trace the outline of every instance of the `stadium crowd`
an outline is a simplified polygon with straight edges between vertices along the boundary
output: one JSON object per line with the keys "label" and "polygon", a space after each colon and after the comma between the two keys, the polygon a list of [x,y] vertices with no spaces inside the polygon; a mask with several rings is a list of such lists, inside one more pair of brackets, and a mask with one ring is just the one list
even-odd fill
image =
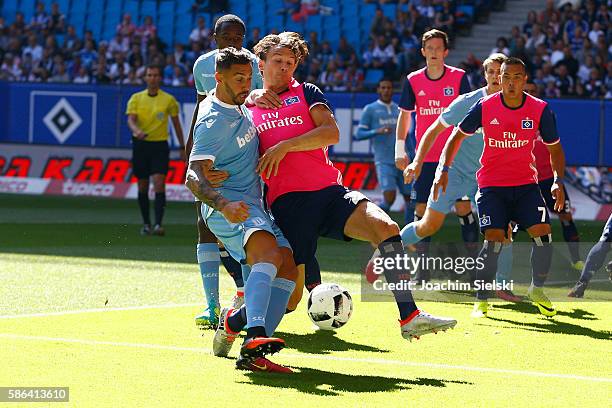
{"label": "stadium crowd", "polygon": [[[134,24],[128,13],[117,23],[115,38],[97,41],[90,30],[80,37],[66,19],[55,2],[47,12],[44,3],[38,3],[31,21],[25,21],[23,14],[18,12],[13,23],[7,24],[0,16],[0,80],[39,82],[58,82],[141,85],[145,67],[150,64],[162,66],[164,86],[193,86],[192,67],[199,55],[215,48],[211,30],[202,16],[198,17],[196,25],[185,43],[176,43],[172,48],[159,39],[152,17],[146,16],[140,26]],[[509,36],[499,38],[493,52],[498,51],[524,59],[541,96],[551,98],[557,97],[612,98],[612,14],[605,1],[585,0],[557,8],[555,0],[547,0],[544,10],[530,12],[523,27],[514,26]],[[395,19],[387,18],[379,6],[370,26],[368,40],[363,50],[356,48],[343,37],[335,49],[315,31],[306,35],[310,49],[310,57],[297,73],[298,79],[316,83],[327,91],[362,91],[367,70],[377,70],[385,76],[398,80],[406,73],[423,65],[419,38],[428,28],[438,28],[448,33],[452,40],[457,24],[456,2],[447,0],[369,0],[365,3],[397,4]],[[482,86],[482,62],[472,54],[460,65],[469,73],[472,87]],[[258,27],[253,27],[247,38],[247,48],[251,49],[263,35]],[[194,13],[200,11],[195,1]],[[300,3],[289,0],[288,5]]]}

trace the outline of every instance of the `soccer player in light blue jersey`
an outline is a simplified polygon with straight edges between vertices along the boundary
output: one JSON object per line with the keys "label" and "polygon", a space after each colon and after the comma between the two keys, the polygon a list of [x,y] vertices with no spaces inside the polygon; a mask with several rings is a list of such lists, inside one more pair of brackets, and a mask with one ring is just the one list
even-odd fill
{"label": "soccer player in light blue jersey", "polygon": [[393,89],[393,82],[387,78],[383,78],[378,83],[377,92],[379,96],[378,100],[365,106],[363,110],[358,128],[354,138],[358,140],[371,139],[374,153],[374,158],[378,182],[383,192],[383,202],[379,207],[388,213],[396,197],[397,189],[403,195],[405,202],[405,223],[412,222],[414,209],[410,205],[411,186],[404,183],[402,173],[395,165],[395,136],[394,132],[399,114],[399,106],[392,101]]}
{"label": "soccer player in light blue jersey", "polygon": [[[245,305],[238,310],[227,308],[222,310],[218,327],[213,344],[214,355],[227,356],[232,344],[242,328],[246,324],[246,337],[236,364],[237,368],[255,371],[290,372],[291,370],[271,362],[265,358],[265,354],[277,352],[286,345],[282,339],[270,337],[280,322],[286,310],[289,298],[295,287],[297,272],[289,244],[263,207],[261,183],[256,170],[258,159],[258,136],[249,111],[243,104],[250,92],[252,72],[251,59],[248,53],[229,47],[218,52],[216,59],[216,88],[200,105],[194,133],[194,141],[190,156],[186,185],[202,203],[201,213],[208,227],[223,244],[232,257],[252,267],[245,286]],[[213,166],[229,175],[219,187],[215,188],[206,175]],[[241,321],[238,326],[231,324],[231,319]]]}
{"label": "soccer player in light blue jersey", "polygon": [[[249,267],[242,266],[230,256],[224,248],[217,245],[217,238],[210,232],[201,216],[200,210],[201,204],[196,197],[196,205],[198,233],[197,257],[203,282],[203,286],[207,304],[207,310],[195,317],[196,325],[202,328],[215,327],[218,322],[218,315],[220,310],[219,299],[219,266],[221,262],[234,280],[237,290],[232,302],[233,307],[239,307],[243,302],[244,287],[243,279],[244,269]],[[216,85],[215,76],[215,59],[219,52],[227,47],[241,49],[248,54],[252,59],[253,78],[251,82],[251,90],[263,88],[263,80],[257,65],[257,59],[254,54],[242,47],[246,28],[243,21],[235,15],[229,14],[221,17],[216,21],[214,29],[214,38],[218,48],[199,57],[194,64],[193,73],[197,94],[197,103],[193,115],[188,140],[186,144],[186,152],[188,157],[193,143],[193,131],[198,113],[200,102],[204,100],[209,92],[215,89]],[[258,103],[265,104],[281,103],[276,96],[269,93],[260,97]],[[211,181],[218,182],[223,181],[227,174],[213,169],[208,174]]]}
{"label": "soccer player in light blue jersey", "polygon": [[[414,244],[424,238],[435,234],[442,226],[445,218],[455,203],[466,196],[473,200],[478,189],[476,178],[476,172],[480,167],[480,159],[483,149],[483,140],[481,132],[478,136],[464,141],[456,157],[453,166],[449,171],[449,181],[447,190],[435,202],[430,194],[424,216],[421,220],[410,223],[402,229],[401,234],[404,245]],[[450,126],[457,126],[466,115],[470,108],[483,97],[501,90],[499,79],[501,65],[507,58],[502,54],[493,54],[483,62],[487,86],[460,96],[451,103],[427,130],[420,144],[414,160],[404,171],[405,182],[410,183],[419,176],[424,158],[437,136]],[[498,276],[501,281],[509,275],[512,264],[511,242],[507,241],[499,258]],[[508,291],[498,291],[497,295],[505,300],[516,302],[522,300]],[[462,224],[473,223],[477,222],[470,210],[468,214],[459,217]],[[477,251],[477,245],[473,250]]]}

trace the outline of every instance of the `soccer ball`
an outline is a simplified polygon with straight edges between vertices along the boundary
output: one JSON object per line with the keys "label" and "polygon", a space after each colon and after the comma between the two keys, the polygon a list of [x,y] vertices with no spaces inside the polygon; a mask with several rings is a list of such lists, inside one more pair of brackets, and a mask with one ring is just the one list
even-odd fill
{"label": "soccer ball", "polygon": [[347,323],[352,313],[353,306],[351,297],[347,290],[337,284],[320,284],[311,291],[308,300],[308,314],[312,322],[322,330],[334,330],[341,327]]}

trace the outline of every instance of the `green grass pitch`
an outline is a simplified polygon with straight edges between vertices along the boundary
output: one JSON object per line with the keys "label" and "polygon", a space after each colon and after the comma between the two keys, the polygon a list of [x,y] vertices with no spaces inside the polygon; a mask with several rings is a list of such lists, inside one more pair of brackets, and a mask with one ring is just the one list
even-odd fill
{"label": "green grass pitch", "polygon": [[[210,352],[213,331],[198,331],[192,321],[202,302],[201,283],[195,259],[194,206],[188,203],[169,203],[167,210],[166,237],[139,237],[139,212],[134,201],[0,195],[0,386],[70,386],[70,403],[0,404],[4,406],[141,407],[339,406],[512,407],[609,407],[612,390],[612,307],[609,302],[580,301],[555,303],[560,313],[552,320],[537,315],[533,306],[525,304],[494,303],[489,319],[470,319],[471,303],[421,302],[420,307],[431,313],[455,317],[458,321],[457,329],[409,342],[400,337],[394,303],[360,301],[360,272],[369,251],[367,245],[320,240],[319,255],[324,281],[341,283],[354,295],[354,313],[349,323],[335,333],[314,331],[305,311],[305,300],[296,312],[286,316],[278,330],[289,346],[271,359],[296,369],[292,376],[246,373],[234,369],[234,359],[216,358]],[[579,222],[583,241],[595,241],[601,232],[602,222]],[[459,239],[458,222],[451,218],[436,240]],[[222,299],[231,297],[232,284],[226,273],[221,273]],[[608,281],[593,286],[593,295],[611,289]],[[554,234],[560,236],[556,222]],[[236,357],[237,345],[230,355]]]}

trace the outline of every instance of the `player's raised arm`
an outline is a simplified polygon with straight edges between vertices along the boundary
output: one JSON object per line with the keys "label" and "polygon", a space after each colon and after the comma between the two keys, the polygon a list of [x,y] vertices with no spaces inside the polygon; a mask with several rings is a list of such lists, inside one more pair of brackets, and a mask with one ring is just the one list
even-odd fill
{"label": "player's raised arm", "polygon": [[316,127],[300,136],[282,141],[268,149],[260,158],[256,171],[267,179],[272,175],[276,176],[279,165],[287,153],[292,152],[308,151],[327,147],[335,144],[339,142],[339,130],[332,112],[325,104],[316,104],[309,110]]}
{"label": "player's raised arm", "polygon": [[448,181],[448,171],[460,147],[462,142],[465,138],[474,134],[478,129],[482,127],[482,100],[480,100],[469,110],[467,115],[461,122],[458,127],[454,129],[446,143],[441,154],[439,162],[439,167],[434,181],[433,190],[433,200],[437,201],[440,187],[445,194]]}
{"label": "player's raised arm", "polygon": [[190,161],[187,172],[185,184],[197,199],[221,212],[229,222],[234,223],[244,222],[248,217],[248,206],[243,202],[231,202],[225,198],[221,193],[215,190],[213,186],[207,178],[206,173],[212,168],[213,164],[211,159]]}
{"label": "player's raised arm", "polygon": [[413,160],[404,170],[404,182],[407,184],[411,183],[413,180],[419,177],[425,157],[433,145],[438,135],[444,131],[448,126],[438,117],[426,131],[421,139]]}
{"label": "player's raised arm", "polygon": [[546,106],[542,113],[539,131],[543,142],[546,146],[550,154],[550,160],[554,175],[554,181],[551,190],[552,195],[555,199],[554,209],[558,211],[562,211],[565,204],[565,195],[564,190],[561,185],[563,183],[565,172],[565,156],[557,131],[555,114],[551,111],[549,106]]}

